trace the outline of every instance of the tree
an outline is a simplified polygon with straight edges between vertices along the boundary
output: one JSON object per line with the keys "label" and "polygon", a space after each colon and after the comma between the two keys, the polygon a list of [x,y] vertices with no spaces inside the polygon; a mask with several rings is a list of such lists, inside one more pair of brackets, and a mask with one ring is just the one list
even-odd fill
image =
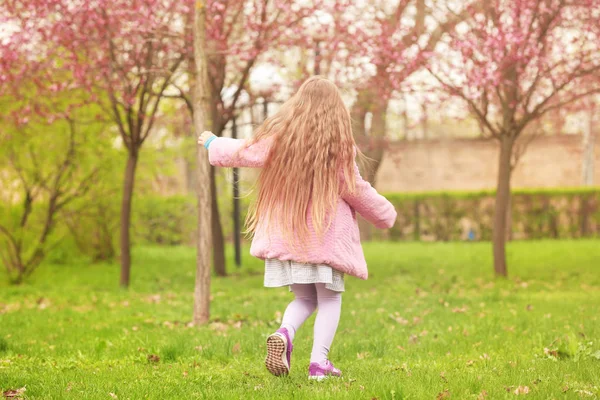
{"label": "tree", "polygon": [[62,75],[67,71],[73,80],[67,84],[87,89],[91,94],[87,101],[98,103],[109,116],[116,127],[128,156],[123,183],[120,230],[121,271],[120,284],[125,287],[129,286],[131,262],[130,247],[130,225],[133,193],[137,166],[142,146],[152,131],[153,125],[159,111],[159,105],[167,93],[168,88],[176,81],[180,68],[190,51],[189,41],[184,35],[184,17],[189,14],[191,0],[184,1],[168,0],[105,0],[99,3],[80,0],[33,1],[17,0],[8,0],[4,6],[19,30],[9,38],[13,47],[27,42],[33,49],[35,56],[28,68],[46,71],[49,80],[38,82],[46,87],[53,84],[53,76]]}
{"label": "tree", "polygon": [[397,0],[360,3],[342,1],[330,10],[331,27],[319,35],[326,38],[318,52],[321,70],[341,83],[353,82],[358,95],[351,109],[355,139],[363,151],[371,160],[367,168],[363,168],[365,178],[373,184],[384,153],[387,122],[386,116],[390,99],[395,95],[411,90],[411,78],[426,65],[432,52],[446,32],[468,16],[466,8],[453,12],[446,1],[435,2],[430,5],[423,0]]}
{"label": "tree", "polygon": [[[205,128],[220,136],[229,122],[234,118],[240,97],[247,85],[252,69],[266,53],[282,46],[303,45],[307,36],[301,25],[302,21],[327,4],[325,0],[301,1],[273,0],[241,0],[229,1],[207,0],[206,5],[207,13],[212,17],[206,20],[206,53],[209,82],[210,105]],[[226,276],[224,241],[217,200],[215,169],[211,168],[212,223],[213,241],[213,260],[215,271],[218,275]],[[190,86],[178,85],[178,96],[184,100],[191,114],[194,110]],[[188,53],[189,66],[193,66],[192,53]],[[196,170],[188,167],[189,172]],[[194,73],[193,68],[187,68]]]}
{"label": "tree", "polygon": [[[0,225],[0,260],[6,269],[10,282],[19,284],[37,269],[50,251],[61,242],[62,236],[55,235],[61,214],[67,210],[74,215],[81,211],[69,206],[88,194],[103,176],[102,165],[99,161],[103,154],[102,147],[109,142],[97,140],[105,129],[103,124],[86,121],[85,114],[89,114],[90,109],[73,111],[54,121],[48,121],[38,107],[39,114],[29,105],[37,103],[33,100],[13,103],[2,102],[4,112],[0,116],[4,130],[0,138],[0,156],[8,162],[0,171],[0,182],[13,199],[4,203]],[[66,97],[63,93],[62,106]]]}
{"label": "tree", "polygon": [[486,3],[482,9],[469,8],[470,17],[453,31],[444,54],[439,54],[430,70],[446,92],[465,101],[470,111],[485,128],[487,135],[497,141],[499,148],[498,169],[493,236],[494,269],[497,275],[507,276],[505,243],[510,194],[511,174],[516,164],[515,147],[524,130],[532,123],[548,113],[600,91],[600,85],[590,77],[600,70],[600,56],[598,35],[595,26],[600,15],[600,4],[590,0],[493,0]]}
{"label": "tree", "polygon": [[595,160],[595,150],[597,137],[597,131],[595,121],[595,117],[597,114],[597,100],[590,97],[587,102],[583,103],[582,106],[585,117],[583,122],[582,143],[583,152],[582,163],[582,184],[585,186],[594,186]]}
{"label": "tree", "polygon": [[[197,150],[198,173],[197,192],[198,220],[197,243],[197,264],[194,297],[194,324],[205,324],[209,319],[210,291],[210,265],[211,255],[210,251],[212,238],[211,225],[212,212],[211,207],[211,186],[210,169],[207,152],[199,146]],[[197,0],[194,13],[194,61],[195,71],[193,85],[193,104],[194,128],[197,138],[204,131],[206,123],[206,114],[210,104],[206,55],[206,32],[205,28],[206,8],[202,0]]]}

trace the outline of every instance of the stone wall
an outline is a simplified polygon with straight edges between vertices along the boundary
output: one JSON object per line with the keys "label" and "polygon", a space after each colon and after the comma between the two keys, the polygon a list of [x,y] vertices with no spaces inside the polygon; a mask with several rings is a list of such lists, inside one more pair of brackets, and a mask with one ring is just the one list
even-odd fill
{"label": "stone wall", "polygon": [[[377,176],[377,189],[382,192],[415,192],[426,191],[491,189],[495,187],[497,169],[498,147],[496,140],[480,140],[455,139],[448,140],[413,141],[393,143],[385,156]],[[512,187],[519,188],[577,187],[582,185],[582,150],[581,136],[577,135],[541,136],[530,143],[513,173]],[[600,141],[596,141],[595,162],[595,185],[600,187]]]}

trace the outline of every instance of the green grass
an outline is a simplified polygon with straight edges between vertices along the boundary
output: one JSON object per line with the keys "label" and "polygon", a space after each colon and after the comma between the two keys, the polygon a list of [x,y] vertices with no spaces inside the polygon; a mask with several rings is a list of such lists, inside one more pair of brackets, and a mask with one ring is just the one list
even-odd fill
{"label": "green grass", "polygon": [[[278,327],[278,321],[292,295],[285,289],[263,289],[261,263],[245,254],[242,270],[231,267],[232,277],[213,279],[212,324],[201,328],[190,328],[195,261],[193,248],[135,248],[131,288],[127,291],[118,288],[118,265],[44,265],[28,283],[18,287],[0,283],[0,390],[26,388],[26,399],[112,399],[111,393],[119,399],[263,399],[356,399],[513,398],[518,387],[529,387],[528,399],[599,398],[600,394],[600,241],[511,242],[508,253],[510,280],[493,279],[489,243],[373,243],[364,245],[372,277],[367,281],[347,278],[340,326],[329,357],[344,373],[344,378],[319,383],[306,380],[314,316],[297,333],[291,377],[275,378],[263,366],[266,336]],[[151,354],[160,357],[158,362],[148,361]]]}

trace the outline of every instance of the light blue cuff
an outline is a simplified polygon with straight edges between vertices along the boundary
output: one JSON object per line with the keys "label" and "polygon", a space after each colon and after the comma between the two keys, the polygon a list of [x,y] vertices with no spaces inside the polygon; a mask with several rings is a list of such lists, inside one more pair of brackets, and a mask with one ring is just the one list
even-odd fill
{"label": "light blue cuff", "polygon": [[204,144],[204,146],[207,150],[209,148],[209,144],[216,138],[216,135],[211,136]]}

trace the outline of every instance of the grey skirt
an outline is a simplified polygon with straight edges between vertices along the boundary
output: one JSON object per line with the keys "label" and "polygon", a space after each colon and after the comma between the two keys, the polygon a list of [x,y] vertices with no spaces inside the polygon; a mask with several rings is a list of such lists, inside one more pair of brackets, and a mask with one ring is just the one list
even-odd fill
{"label": "grey skirt", "polygon": [[308,264],[291,261],[285,261],[274,259],[266,259],[265,264],[264,287],[281,287],[296,284],[325,283],[325,288],[338,292],[345,292],[344,278],[344,274],[325,264]]}

